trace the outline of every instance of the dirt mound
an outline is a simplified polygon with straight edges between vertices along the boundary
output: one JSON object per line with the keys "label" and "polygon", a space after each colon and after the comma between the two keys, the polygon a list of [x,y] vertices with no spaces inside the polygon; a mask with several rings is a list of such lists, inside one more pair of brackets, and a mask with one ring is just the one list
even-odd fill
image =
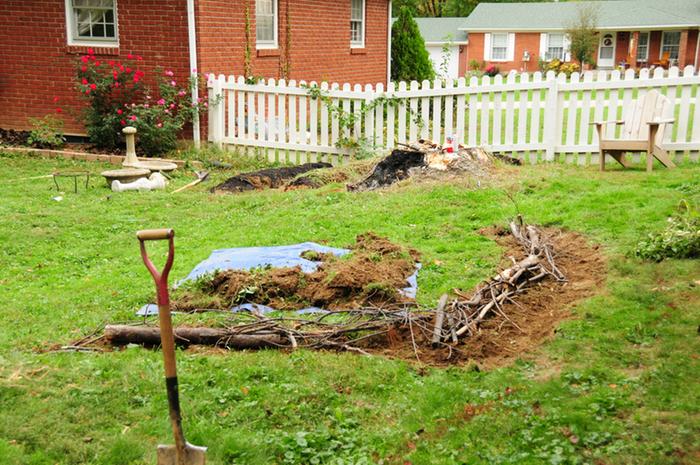
{"label": "dirt mound", "polygon": [[313,170],[333,167],[330,163],[308,163],[297,166],[265,169],[253,172],[239,174],[228,179],[222,183],[212,188],[210,192],[224,192],[237,193],[254,190],[259,190],[282,187],[290,180],[302,174]]}
{"label": "dirt mound", "polygon": [[[606,271],[606,263],[598,245],[591,245],[584,236],[574,232],[549,227],[546,231],[555,248],[557,265],[566,276],[567,282],[561,284],[548,280],[543,280],[518,297],[517,303],[507,303],[502,306],[503,314],[483,321],[477,334],[459,340],[460,344],[450,349],[444,347],[432,349],[429,341],[418,331],[411,332],[409,328],[398,328],[383,338],[374,340],[365,350],[393,358],[401,358],[439,366],[476,362],[479,366],[487,367],[501,366],[531,351],[553,336],[559,323],[571,316],[571,307],[578,301],[594,295],[604,283]],[[525,257],[525,253],[512,236],[503,228],[490,228],[481,232],[493,238],[505,249],[502,263],[504,267],[511,265],[510,256],[519,261]],[[415,349],[411,338],[416,340]],[[464,295],[472,294],[465,290]]]}
{"label": "dirt mound", "polygon": [[320,254],[309,251],[302,253],[308,258],[320,262],[317,271],[307,274],[303,272],[300,267],[272,268],[247,271],[231,270],[216,273],[210,280],[200,281],[193,286],[184,286],[175,291],[172,305],[175,311],[193,311],[199,309],[227,309],[234,305],[249,302],[267,305],[280,310],[293,310],[314,306],[330,309],[347,309],[370,305],[400,304],[409,300],[397,291],[407,286],[407,278],[415,272],[415,263],[420,255],[416,251],[404,248],[372,233],[357,236],[355,244],[351,247],[352,253],[344,257],[337,257],[331,254]]}

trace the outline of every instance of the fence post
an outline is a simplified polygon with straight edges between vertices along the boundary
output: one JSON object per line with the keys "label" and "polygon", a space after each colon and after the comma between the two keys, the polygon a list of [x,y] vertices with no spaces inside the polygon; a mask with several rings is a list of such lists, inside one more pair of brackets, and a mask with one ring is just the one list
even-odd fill
{"label": "fence post", "polygon": [[209,140],[215,144],[219,148],[223,148],[223,138],[224,116],[225,107],[222,89],[222,82],[226,79],[222,74],[217,78],[212,74],[210,77],[210,89],[211,87],[210,102],[216,102],[209,105],[209,130],[211,134]]}
{"label": "fence post", "polygon": [[557,134],[556,135],[558,111],[558,95],[559,91],[557,78],[553,71],[549,71],[546,76],[548,84],[547,90],[547,94],[545,98],[544,121],[544,136],[543,141],[545,145],[545,161],[554,161],[555,157]]}

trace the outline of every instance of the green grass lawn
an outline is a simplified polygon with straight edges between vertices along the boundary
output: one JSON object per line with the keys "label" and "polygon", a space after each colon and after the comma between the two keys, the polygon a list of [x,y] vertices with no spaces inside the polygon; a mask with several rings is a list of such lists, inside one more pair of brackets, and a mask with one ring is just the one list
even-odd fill
{"label": "green grass lawn", "polygon": [[[6,180],[0,187],[0,464],[86,464],[119,465],[155,463],[155,444],[171,443],[160,352],[134,347],[110,353],[59,352],[46,349],[76,340],[108,322],[138,321],[133,312],[154,295],[152,281],[141,261],[134,233],[141,228],[174,227],[177,250],[171,281],[181,278],[215,248],[317,241],[343,247],[368,229],[422,252],[424,265],[419,277],[419,302],[433,305],[440,294],[456,287],[468,289],[493,273],[502,253],[496,244],[478,234],[480,227],[503,223],[516,212],[502,189],[514,190],[518,209],[530,222],[565,227],[585,233],[602,248],[608,259],[608,278],[598,295],[572,307],[574,318],[561,324],[552,341],[509,366],[491,370],[426,368],[407,362],[342,353],[261,351],[221,353],[191,350],[178,353],[185,432],[191,443],[208,446],[211,464],[691,464],[700,461],[700,282],[700,263],[696,260],[669,260],[655,265],[630,257],[639,238],[661,228],[682,198],[700,204],[700,168],[687,164],[674,171],[659,168],[649,175],[639,169],[598,173],[595,169],[557,165],[526,166],[479,190],[448,184],[409,184],[383,192],[348,193],[338,184],[315,191],[269,192],[235,196],[207,194],[206,186],[176,195],[161,192],[113,194],[98,179],[89,191],[66,192],[58,202],[50,179],[17,182],[16,178],[46,174],[58,168],[80,167],[99,172],[101,165],[35,159],[0,152],[0,165]],[[175,180],[178,186],[190,181],[183,176]]]}

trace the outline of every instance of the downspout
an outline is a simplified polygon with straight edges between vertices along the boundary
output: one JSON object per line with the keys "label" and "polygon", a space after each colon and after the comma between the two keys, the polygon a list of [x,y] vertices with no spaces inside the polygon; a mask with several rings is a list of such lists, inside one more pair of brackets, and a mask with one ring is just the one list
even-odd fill
{"label": "downspout", "polygon": [[388,17],[387,50],[387,79],[386,77],[387,88],[391,80],[391,47],[392,43],[391,39],[392,33],[392,2],[393,1],[389,0],[388,5]]}
{"label": "downspout", "polygon": [[698,29],[697,34],[696,50],[694,64],[695,71],[697,72],[698,64],[698,57],[700,53],[700,29]]}
{"label": "downspout", "polygon": [[[188,32],[189,59],[190,69],[190,76],[194,79],[196,84],[192,88],[191,93],[192,103],[198,102],[199,96],[198,87],[199,83],[198,79],[197,58],[197,47],[195,13],[195,0],[187,0]],[[200,129],[199,112],[195,112],[193,119],[193,137],[195,149],[199,149],[201,145],[201,136]]]}

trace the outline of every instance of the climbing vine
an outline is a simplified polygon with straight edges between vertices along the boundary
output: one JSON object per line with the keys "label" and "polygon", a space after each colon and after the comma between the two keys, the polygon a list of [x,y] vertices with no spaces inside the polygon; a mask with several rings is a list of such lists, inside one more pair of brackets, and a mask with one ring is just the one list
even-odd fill
{"label": "climbing vine", "polygon": [[251,40],[250,6],[247,1],[244,11],[244,73],[243,73],[247,81],[252,75],[252,63]]}
{"label": "climbing vine", "polygon": [[290,8],[290,1],[287,0],[285,8],[285,39],[281,57],[279,62],[280,70],[280,78],[285,79],[289,79],[291,72],[291,31]]}
{"label": "climbing vine", "polygon": [[396,110],[401,104],[405,107],[412,120],[421,131],[425,124],[421,117],[410,109],[408,98],[400,98],[383,94],[370,101],[362,101],[359,109],[356,108],[352,111],[347,111],[335,102],[328,92],[315,85],[303,85],[311,99],[318,100],[326,107],[333,118],[337,118],[340,131],[342,135],[336,143],[336,147],[350,149],[356,159],[364,159],[373,156],[377,147],[375,141],[363,136],[354,137],[346,134],[352,134],[355,125],[363,120],[367,114],[375,111],[377,107],[386,105],[386,108],[392,107]]}

